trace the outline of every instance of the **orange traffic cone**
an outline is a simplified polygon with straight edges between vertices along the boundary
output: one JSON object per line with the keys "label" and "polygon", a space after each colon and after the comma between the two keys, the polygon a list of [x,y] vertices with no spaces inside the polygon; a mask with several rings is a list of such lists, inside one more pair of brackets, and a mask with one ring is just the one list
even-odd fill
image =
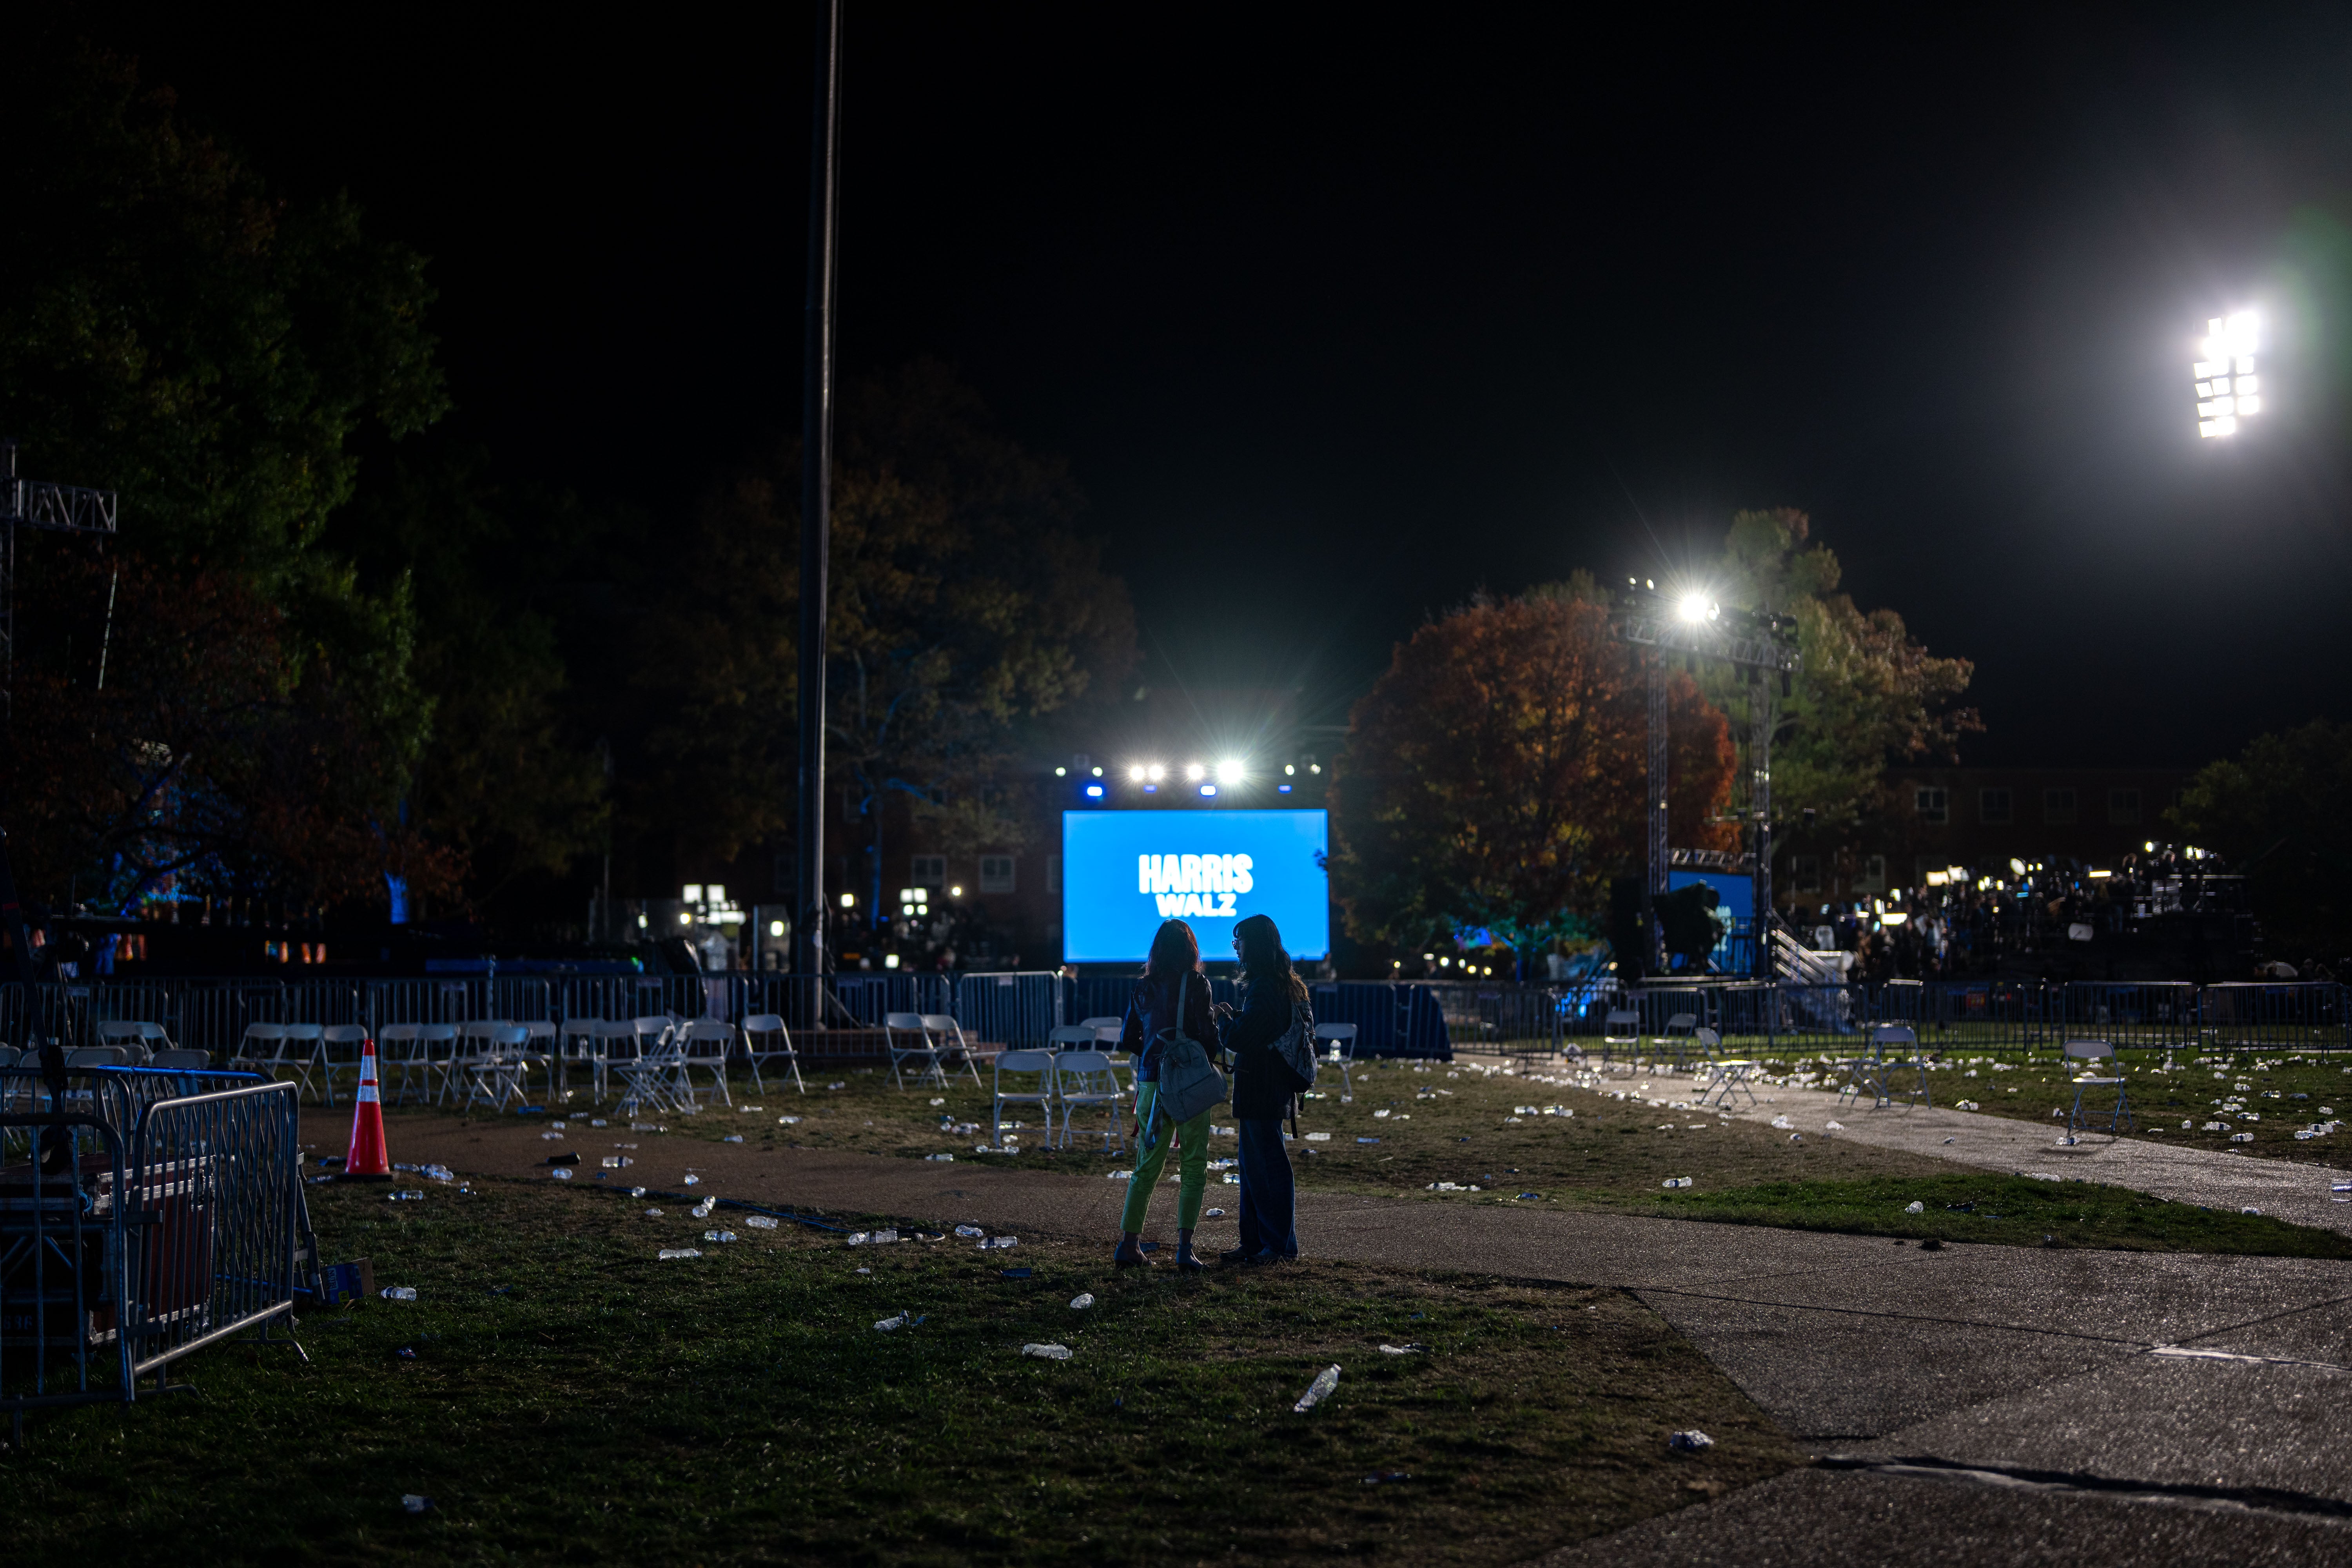
{"label": "orange traffic cone", "polygon": [[373,1038],[362,1042],[359,1084],[357,1088],[354,1123],[343,1173],[345,1178],[379,1179],[392,1175],[382,1116],[376,1049]]}

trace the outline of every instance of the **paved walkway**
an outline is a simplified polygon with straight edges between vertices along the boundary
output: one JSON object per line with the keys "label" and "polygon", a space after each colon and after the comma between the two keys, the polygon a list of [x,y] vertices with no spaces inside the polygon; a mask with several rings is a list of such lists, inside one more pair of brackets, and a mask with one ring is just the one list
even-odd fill
{"label": "paved walkway", "polygon": [[[2063,1124],[1897,1103],[1883,1109],[1840,1099],[1832,1091],[1759,1086],[1754,1107],[1742,1102],[1728,1115],[1759,1122],[1783,1117],[1808,1137],[1832,1136],[1999,1171],[2053,1173],[2127,1187],[2166,1198],[2233,1212],[2250,1206],[2290,1222],[2352,1234],[2352,1194],[2333,1193],[2334,1184],[2352,1182],[2352,1172],[2312,1163],[2168,1145],[2158,1136],[2119,1137],[2084,1131],[2073,1146],[2063,1144]],[[1619,1071],[1607,1078],[1611,1089],[1649,1084],[1653,1100],[1688,1100],[1698,1087],[1690,1077]],[[1947,1081],[1931,1085],[1937,1095],[1951,1091]]]}
{"label": "paved walkway", "polygon": [[[1312,1252],[1400,1267],[1459,1268],[1630,1289],[1670,1321],[1824,1464],[1545,1558],[1545,1563],[1841,1563],[2352,1561],[2352,1262],[1953,1246],[1936,1252],[1882,1239],[1631,1216],[1302,1193],[1299,1231]],[[670,1192],[690,1168],[706,1194],[1069,1237],[1113,1237],[1126,1184],[1076,1175],[647,1138],[627,1179]],[[394,1122],[394,1157],[476,1173],[546,1174],[538,1126],[403,1117]],[[1922,1112],[1874,1137],[1918,1137],[1932,1114],[1979,1125],[1996,1119]],[[1997,1123],[1969,1158],[2012,1169]],[[339,1148],[341,1118],[306,1119],[306,1138]],[[1200,1237],[1208,1248],[1233,1245],[1229,1221],[1208,1221]]]}

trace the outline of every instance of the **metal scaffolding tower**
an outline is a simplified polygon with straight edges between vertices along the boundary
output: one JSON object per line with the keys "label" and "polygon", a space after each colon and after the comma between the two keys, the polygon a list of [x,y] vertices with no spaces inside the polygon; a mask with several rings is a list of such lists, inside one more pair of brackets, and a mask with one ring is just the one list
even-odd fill
{"label": "metal scaffolding tower", "polygon": [[1647,864],[1643,897],[1647,968],[1662,964],[1661,932],[1654,912],[1655,898],[1666,891],[1670,849],[1667,841],[1668,758],[1667,658],[1672,652],[1730,664],[1743,672],[1751,689],[1751,731],[1746,820],[1753,828],[1754,961],[1759,975],[1772,973],[1769,934],[1772,919],[1770,789],[1769,752],[1774,717],[1771,675],[1778,673],[1783,696],[1801,665],[1795,619],[1784,615],[1727,609],[1697,595],[1673,603],[1654,590],[1630,585],[1617,592],[1611,629],[1619,639],[1642,650],[1648,679]]}
{"label": "metal scaffolding tower", "polygon": [[81,534],[111,535],[116,532],[117,492],[20,479],[16,471],[17,441],[13,437],[0,437],[0,726],[13,718],[13,671],[16,632],[14,616],[16,584],[16,544],[18,530],[23,527]]}

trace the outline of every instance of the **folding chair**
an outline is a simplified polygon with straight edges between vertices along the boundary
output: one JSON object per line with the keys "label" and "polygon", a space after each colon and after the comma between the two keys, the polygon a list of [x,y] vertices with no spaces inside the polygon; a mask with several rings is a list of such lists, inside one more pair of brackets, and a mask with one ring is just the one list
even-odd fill
{"label": "folding chair", "polygon": [[526,1062],[538,1068],[548,1083],[551,1092],[556,1088],[555,1077],[561,1059],[558,1047],[556,1024],[547,1020],[532,1020],[520,1023],[526,1034],[521,1054]]}
{"label": "folding chair", "polygon": [[[1027,1103],[1038,1106],[1044,1112],[1047,1148],[1054,1146],[1052,1111],[1056,1054],[1046,1049],[1003,1050],[994,1057],[992,1108],[990,1126],[992,1143],[1002,1146],[1004,1141],[1003,1112],[1005,1105]],[[1006,1074],[1034,1075],[1034,1089],[1008,1090],[1003,1081]]]}
{"label": "folding chair", "polygon": [[247,1025],[228,1064],[231,1068],[253,1071],[275,1079],[285,1051],[285,1026],[256,1022]]}
{"label": "folding chair", "polygon": [[107,1021],[96,1026],[100,1046],[121,1049],[124,1053],[122,1059],[128,1065],[140,1065],[152,1054],[144,1037],[144,1031],[157,1026],[129,1021]]}
{"label": "folding chair", "polygon": [[1062,1108],[1061,1146],[1069,1147],[1073,1135],[1072,1120],[1076,1110],[1105,1107],[1108,1114],[1103,1145],[1105,1152],[1124,1145],[1123,1115],[1129,1097],[1107,1052],[1080,1050],[1059,1053],[1053,1057],[1054,1092]]}
{"label": "folding chair", "polygon": [[636,1035],[637,1054],[614,1064],[624,1085],[619,1109],[625,1114],[643,1109],[682,1110],[693,1104],[691,1084],[684,1082],[683,1033],[667,1026],[667,1020],[640,1018],[635,1024],[659,1023],[665,1026],[647,1046],[647,1034],[641,1026]]}
{"label": "folding chair", "polygon": [[1351,1068],[1353,1056],[1359,1037],[1359,1026],[1349,1023],[1331,1023],[1317,1025],[1315,1034],[1318,1043],[1329,1042],[1330,1048],[1326,1059],[1341,1066],[1343,1077],[1343,1093],[1348,1100],[1352,1100]]}
{"label": "folding chair", "polygon": [[[332,1102],[333,1074],[341,1069],[352,1073],[355,1095],[363,1048],[371,1038],[369,1029],[361,1025],[337,1025],[323,1029],[320,1051],[320,1067],[330,1106]],[[378,1070],[380,1082],[383,1065],[379,1052]]]}
{"label": "folding chair", "polygon": [[1874,1045],[1878,1062],[1882,1095],[1881,1105],[1891,1103],[1897,1091],[1892,1088],[1895,1074],[1916,1074],[1915,1087],[1905,1095],[1912,1110],[1924,1100],[1932,1108],[1929,1077],[1929,1064],[1918,1048],[1916,1031],[1907,1025],[1878,1025],[1874,1029]]}
{"label": "folding chair", "polygon": [[454,1073],[458,1044],[458,1026],[445,1023],[418,1026],[419,1054],[425,1065],[428,1103],[431,1099],[431,1081],[433,1073],[438,1071],[442,1077],[446,1094]]}
{"label": "folding chair", "polygon": [[69,1070],[110,1067],[126,1066],[124,1048],[117,1047],[103,1046],[78,1048],[67,1053],[65,1065]]}
{"label": "folding chair", "polygon": [[970,1072],[976,1089],[982,1086],[977,1070],[976,1058],[967,1043],[959,1023],[950,1014],[919,1015],[925,1029],[938,1040],[941,1059],[951,1054],[958,1056]]}
{"label": "folding chair", "polygon": [[1720,1110],[1730,1109],[1733,1094],[1744,1094],[1750,1107],[1760,1103],[1753,1091],[1752,1079],[1761,1064],[1757,1059],[1719,1057],[1720,1037],[1714,1029],[1701,1028],[1696,1036],[1711,1058],[1712,1078],[1697,1097],[1697,1104],[1706,1105],[1710,1093],[1714,1095],[1716,1108]]}
{"label": "folding chair", "polygon": [[457,1100],[461,1109],[471,1103],[475,1094],[471,1087],[461,1094],[457,1085],[462,1080],[471,1085],[479,1083],[475,1069],[494,1060],[499,1053],[496,1042],[501,1031],[512,1026],[509,1021],[476,1019],[455,1025],[453,1049],[444,1068],[443,1101]]}
{"label": "folding chair", "polygon": [[[2072,1080],[2077,1090],[2068,1119],[2069,1135],[2090,1124],[2090,1118],[2083,1113],[2083,1100],[2088,1089],[2113,1088],[2117,1091],[2115,1105],[2105,1113],[2108,1131],[2117,1134],[2137,1125],[2128,1103],[2126,1079],[2113,1068],[2115,1054],[2112,1043],[2100,1040],[2068,1040],[2063,1047],[2064,1058],[2083,1065]],[[2107,1072],[2095,1071],[2097,1066],[2106,1067]]]}
{"label": "folding chair", "polygon": [[1632,1009],[1612,1009],[1606,1016],[1603,1036],[1603,1065],[1612,1064],[1614,1047],[1619,1046],[1632,1047],[1632,1055],[1638,1059],[1641,1038],[1639,1012]]}
{"label": "folding chair", "polygon": [[[294,1068],[299,1075],[298,1103],[302,1093],[310,1089],[310,1076],[324,1066],[324,1030],[322,1026],[313,1023],[286,1024],[280,1058],[282,1064]],[[329,1082],[324,1090],[326,1104],[332,1105],[331,1086]]]}
{"label": "folding chair", "polygon": [[[379,1071],[392,1102],[405,1102],[409,1083],[421,1070],[425,1076],[426,1087],[425,1100],[430,1100],[430,1061],[424,1054],[420,1025],[396,1024],[384,1026],[378,1042]],[[396,1089],[392,1085],[391,1076],[396,1068],[401,1076]]]}
{"label": "folding chair", "polygon": [[913,1013],[886,1013],[884,1016],[885,1043],[895,1081],[903,1091],[906,1087],[902,1067],[908,1062],[919,1063],[917,1083],[935,1082],[944,1089],[945,1084],[941,1047],[933,1038],[923,1016]]}
{"label": "folding chair", "polygon": [[150,1069],[163,1071],[209,1071],[212,1066],[209,1054],[201,1050],[176,1047],[154,1052],[147,1064]]}
{"label": "folding chair", "polygon": [[559,1089],[568,1096],[568,1068],[575,1061],[589,1065],[595,1099],[603,1100],[604,1071],[603,1048],[607,1025],[604,1019],[568,1018],[557,1034],[554,1057]]}
{"label": "folding chair", "polygon": [[[761,1061],[782,1058],[790,1068],[794,1083],[803,1095],[806,1091],[797,1063],[797,1056],[783,1019],[778,1015],[765,1014],[748,1016],[743,1025],[747,1055],[754,1076],[755,1087],[764,1095],[764,1087],[760,1069]],[[762,1048],[761,1041],[782,1042]]]}
{"label": "folding chair", "polygon": [[461,1061],[469,1083],[460,1109],[469,1109],[478,1100],[487,1100],[494,1110],[502,1109],[509,1095],[520,1105],[528,1101],[522,1080],[529,1066],[528,1030],[509,1023],[499,1022],[483,1028],[468,1026],[466,1039],[472,1048]]}
{"label": "folding chair", "polygon": [[712,1072],[715,1084],[714,1096],[732,1107],[732,1101],[727,1080],[727,1063],[739,1036],[735,1026],[727,1021],[708,1018],[692,1021],[686,1026],[681,1042],[680,1070],[689,1099],[693,1096],[691,1071],[698,1067]]}

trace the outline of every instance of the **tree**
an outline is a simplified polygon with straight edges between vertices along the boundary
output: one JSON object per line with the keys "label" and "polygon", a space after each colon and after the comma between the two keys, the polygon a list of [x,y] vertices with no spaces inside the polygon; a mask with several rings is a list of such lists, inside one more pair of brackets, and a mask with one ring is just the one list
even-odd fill
{"label": "tree", "polygon": [[2340,945],[2352,935],[2352,725],[2322,720],[2282,734],[2266,734],[2252,742],[2241,758],[2210,763],[2193,777],[2170,817],[2188,842],[2220,852],[2224,864],[2243,872],[2251,905],[2277,937],[2302,943]]}
{"label": "tree", "polygon": [[[1784,508],[1738,512],[1730,523],[1719,568],[1724,602],[1795,616],[1804,667],[1776,711],[1771,760],[1774,816],[1785,826],[1813,811],[1816,833],[1836,845],[1849,841],[1862,821],[1884,810],[1884,773],[1891,761],[1955,754],[1958,738],[1982,727],[1975,710],[1955,706],[1973,673],[1969,660],[1935,657],[1910,637],[1899,615],[1889,608],[1861,612],[1849,595],[1836,592],[1842,569],[1827,546],[1809,543],[1810,521],[1804,512]],[[1710,692],[1745,721],[1746,692],[1725,672],[1709,672]]]}
{"label": "tree", "polygon": [[[980,400],[941,364],[921,363],[852,384],[843,401],[831,551],[827,780],[856,807],[869,887],[880,889],[884,803],[900,799],[951,852],[1017,847],[1022,829],[995,795],[1036,727],[1107,691],[1134,659],[1133,614],[1123,585],[1099,565],[1099,546],[1075,529],[1083,501],[1062,465],[1034,458],[992,430]],[[786,441],[712,493],[661,608],[644,627],[635,662],[646,769],[627,806],[639,827],[665,831],[714,860],[787,837],[794,812],[799,449]]]}
{"label": "tree", "polygon": [[[1420,628],[1355,710],[1332,785],[1335,888],[1358,938],[1412,944],[1433,933],[1485,929],[1525,955],[1548,942],[1593,930],[1606,910],[1609,879],[1636,873],[1643,852],[1647,686],[1629,650],[1610,635],[1606,610],[1570,593],[1545,591],[1517,599],[1482,599]],[[1727,847],[1728,829],[1712,821],[1727,799],[1735,761],[1727,723],[1685,673],[1671,677],[1669,829],[1678,846]]]}

